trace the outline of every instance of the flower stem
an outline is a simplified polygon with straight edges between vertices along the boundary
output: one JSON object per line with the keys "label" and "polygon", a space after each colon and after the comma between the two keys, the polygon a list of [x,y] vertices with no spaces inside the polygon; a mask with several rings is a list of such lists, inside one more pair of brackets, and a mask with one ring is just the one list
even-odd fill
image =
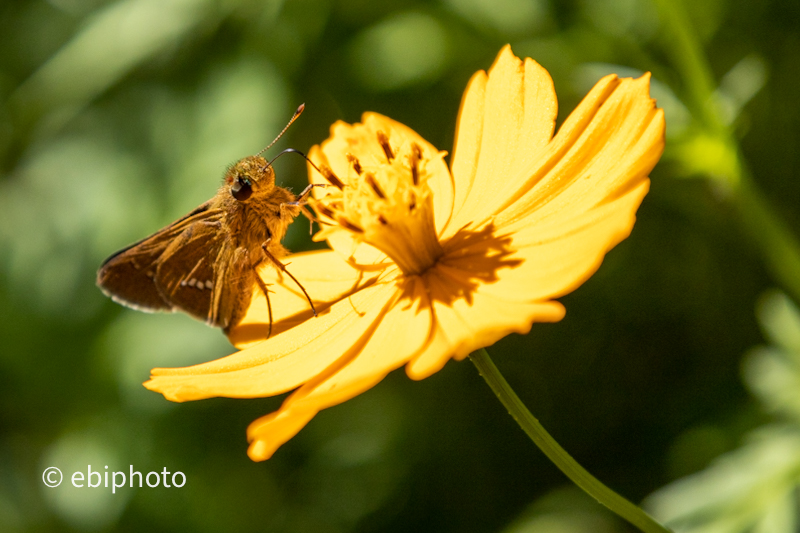
{"label": "flower stem", "polygon": [[665,26],[665,33],[669,35],[671,43],[668,52],[672,54],[674,65],[686,84],[686,91],[687,103],[697,117],[710,129],[719,132],[728,130],[717,113],[713,92],[716,85],[713,74],[702,47],[680,2],[675,0],[654,0]]}
{"label": "flower stem", "polygon": [[689,106],[707,131],[711,132],[733,151],[738,161],[734,175],[725,176],[724,183],[730,189],[731,203],[738,212],[743,231],[749,237],[754,248],[761,253],[766,267],[770,274],[796,302],[800,304],[800,243],[796,235],[771,204],[754,179],[746,164],[734,132],[721,118],[714,98],[714,77],[701,43],[693,29],[681,2],[673,0],[655,0],[665,26],[665,31],[671,34],[670,45],[667,50],[672,54],[674,64],[684,82]]}
{"label": "flower stem", "polygon": [[747,171],[743,171],[733,202],[739,214],[742,229],[754,248],[761,253],[767,271],[796,303],[800,304],[800,244],[794,232],[776,212],[761,190],[760,190]]}
{"label": "flower stem", "polygon": [[581,489],[621,517],[646,533],[666,533],[670,530],[661,525],[641,509],[607,487],[594,477],[574,460],[549,434],[525,406],[498,370],[485,349],[479,349],[469,356],[481,375],[519,425],[550,460]]}

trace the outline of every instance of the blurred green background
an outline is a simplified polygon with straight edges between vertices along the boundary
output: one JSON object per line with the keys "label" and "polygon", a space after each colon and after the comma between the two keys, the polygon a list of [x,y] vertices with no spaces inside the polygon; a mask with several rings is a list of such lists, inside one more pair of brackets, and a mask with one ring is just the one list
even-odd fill
{"label": "blurred green background", "polygon": [[[667,113],[667,152],[656,170],[632,235],[609,254],[599,272],[564,302],[568,316],[559,324],[535,325],[528,336],[509,336],[488,351],[537,418],[574,457],[609,486],[684,531],[716,524],[714,531],[796,531],[800,459],[800,328],[796,233],[800,233],[800,3],[795,1],[711,0],[681,4],[664,0],[400,0],[389,2],[362,0],[3,0],[0,13],[0,530],[6,532],[84,531],[307,532],[622,532],[634,530],[571,486],[515,425],[469,362],[451,363],[427,381],[411,382],[401,371],[352,401],[323,412],[269,461],[257,464],[246,458],[245,428],[253,419],[277,408],[281,399],[217,399],[178,405],[140,387],[151,368],[211,360],[232,351],[222,334],[182,315],[146,315],[114,305],[94,286],[95,270],[109,253],[158,229],[212,196],[227,165],[264,147],[303,101],[307,111],[277,146],[304,150],[325,139],[334,120],[358,121],[363,110],[377,111],[409,125],[440,149],[451,150],[460,96],[472,72],[488,68],[503,44],[540,62],[554,76],[562,120],[595,82],[608,71],[630,76],[653,71],[652,93]],[[96,471],[182,471],[188,480],[183,488],[127,489],[44,487],[42,470],[57,465],[67,476],[90,465]],[[307,177],[301,159],[286,157],[276,163],[279,183],[300,190]],[[312,247],[303,221],[293,225],[285,243],[295,252]]]}

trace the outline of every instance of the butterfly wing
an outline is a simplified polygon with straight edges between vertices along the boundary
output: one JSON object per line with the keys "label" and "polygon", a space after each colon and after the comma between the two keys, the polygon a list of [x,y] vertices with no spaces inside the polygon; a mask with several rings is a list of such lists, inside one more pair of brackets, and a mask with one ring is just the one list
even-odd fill
{"label": "butterfly wing", "polygon": [[213,208],[211,202],[207,202],[184,217],[156,233],[121,250],[107,259],[100,268],[97,275],[97,284],[103,292],[119,303],[143,311],[152,312],[162,310],[171,312],[177,305],[166,297],[155,281],[161,260],[167,250],[192,226],[206,222],[219,222],[222,216],[222,211]]}
{"label": "butterfly wing", "polygon": [[212,326],[226,328],[235,320],[237,311],[242,308],[242,301],[249,301],[252,289],[253,273],[246,250],[234,247],[221,229],[219,220],[204,220],[192,224],[171,243],[161,256],[155,276],[155,283],[163,298],[175,307],[180,309]]}

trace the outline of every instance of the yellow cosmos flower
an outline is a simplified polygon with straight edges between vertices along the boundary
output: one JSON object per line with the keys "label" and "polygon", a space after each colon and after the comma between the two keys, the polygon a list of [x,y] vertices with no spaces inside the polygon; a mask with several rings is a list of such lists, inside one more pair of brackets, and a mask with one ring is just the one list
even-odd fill
{"label": "yellow cosmos flower", "polygon": [[295,284],[267,265],[259,273],[272,288],[273,337],[264,341],[269,319],[265,299],[257,290],[244,320],[230,332],[230,339],[241,351],[217,361],[186,368],[155,369],[145,386],[176,402],[221,396],[242,398],[272,396],[296,389],[276,412],[255,421],[248,429],[249,455],[254,460],[266,460],[320,411],[364,392],[403,364],[409,377],[420,380],[438,371],[451,358],[459,360],[513,332],[527,333],[533,322],[556,322],[564,316],[564,307],[553,299],[574,290],[598,268],[606,252],[630,233],[638,207],[649,188],[648,174],[659,159],[664,143],[664,116],[649,96],[649,76],[624,80],[612,75],[602,78],[553,136],[558,104],[550,75],[533,60],[518,60],[508,46],[502,50],[488,74],[482,70],[472,77],[463,97],[450,170],[442,153],[406,126],[374,113],[366,113],[361,124],[334,123],[330,138],[309,153],[322,172],[310,169],[311,182],[327,182],[330,186],[316,189],[311,204],[324,223],[318,237],[327,239],[332,249],[291,255],[285,262],[315,301],[320,317],[313,319],[307,302]]}

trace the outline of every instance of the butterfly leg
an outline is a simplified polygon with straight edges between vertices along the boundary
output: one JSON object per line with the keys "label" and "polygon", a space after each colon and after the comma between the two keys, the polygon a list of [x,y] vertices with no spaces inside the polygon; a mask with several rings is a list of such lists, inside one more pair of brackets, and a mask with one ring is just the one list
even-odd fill
{"label": "butterfly leg", "polygon": [[[299,204],[298,206],[302,214],[309,220],[310,224],[310,228],[309,235],[313,234],[313,222],[317,222],[319,224],[332,225],[331,223],[320,219],[305,207],[306,204]],[[281,204],[281,210],[287,205],[294,205],[294,203],[289,204]]]}
{"label": "butterfly leg", "polygon": [[296,202],[302,202],[305,198],[311,191],[315,187],[326,187],[330,185],[326,183],[312,183],[307,186],[301,193],[297,198]]}
{"label": "butterfly leg", "polygon": [[305,289],[299,281],[287,270],[285,265],[278,260],[268,249],[268,245],[271,240],[270,236],[261,246],[263,251],[267,258],[282,272],[289,276],[297,285],[301,289],[309,304],[315,317],[318,316],[314,305],[310,297]]}
{"label": "butterfly leg", "polygon": [[282,211],[287,206],[295,206],[299,208],[304,216],[310,220],[310,234],[313,233],[313,222],[317,222],[319,224],[324,224],[327,223],[315,217],[310,211],[304,207],[309,203],[305,199],[314,187],[325,187],[329,185],[324,183],[312,183],[307,186],[296,199],[296,200],[292,202],[282,203],[280,207]]}
{"label": "butterfly leg", "polygon": [[270,338],[272,330],[273,321],[273,317],[271,305],[268,288],[266,284],[261,278],[256,269],[254,267],[255,277],[256,281],[259,287],[265,296],[268,310],[269,322],[269,327],[268,331],[267,338]]}
{"label": "butterfly leg", "polygon": [[307,205],[308,202],[304,200],[309,194],[314,187],[326,187],[330,184],[320,183],[312,183],[307,186],[296,199],[295,201],[282,203],[281,208],[285,206],[302,206]]}

